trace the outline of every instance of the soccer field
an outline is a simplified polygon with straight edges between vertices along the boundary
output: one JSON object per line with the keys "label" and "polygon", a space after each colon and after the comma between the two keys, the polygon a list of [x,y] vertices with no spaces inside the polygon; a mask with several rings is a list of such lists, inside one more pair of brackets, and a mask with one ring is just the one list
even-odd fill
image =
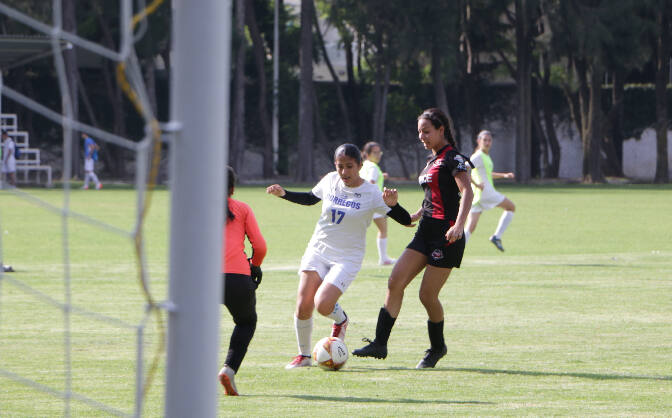
{"label": "soccer field", "polygon": [[[499,187],[516,205],[516,216],[502,239],[506,252],[500,254],[488,240],[502,211],[486,211],[468,245],[461,269],[455,269],[442,291],[448,353],[433,370],[413,369],[429,345],[424,310],[418,299],[418,278],[408,288],[400,315],[393,330],[387,360],[351,358],[340,372],[325,372],[316,367],[287,371],[283,368],[296,352],[293,319],[298,264],[319,215],[319,206],[303,207],[265,194],[262,187],[238,187],[234,196],[252,206],[270,248],[263,266],[264,279],[257,292],[258,324],[256,334],[235,381],[243,397],[219,397],[219,416],[431,416],[464,415],[668,416],[672,414],[672,187],[644,185],[603,186],[551,185]],[[70,271],[72,303],[80,310],[110,316],[118,321],[99,321],[91,315],[73,315],[71,332],[72,390],[93,401],[72,400],[72,416],[109,416],[89,404],[100,403],[132,414],[133,410],[136,336],[132,326],[142,320],[144,309],[131,240],[118,231],[133,229],[135,192],[112,188],[99,191],[74,190],[69,197],[72,210],[112,226],[101,229],[94,221],[68,220],[69,269],[64,268],[61,215],[0,190],[0,220],[3,261],[18,270],[0,280],[0,417],[62,416],[64,401],[57,396],[66,386],[63,312],[57,304],[65,301],[64,272]],[[390,267],[378,267],[374,225],[368,231],[367,252],[362,270],[341,301],[351,320],[346,339],[350,351],[363,345],[361,337],[373,337],[378,310],[382,306]],[[158,300],[167,297],[169,192],[156,191],[146,228],[149,271]],[[144,409],[144,416],[163,416],[163,354]],[[416,230],[389,222],[389,254],[397,258]],[[405,186],[400,189],[400,201],[409,211],[417,209],[422,197],[419,187]],[[148,363],[155,354],[158,331],[152,318],[146,331],[145,359]],[[225,357],[232,325],[229,313],[222,309],[220,359]],[[63,205],[62,190],[32,189],[30,193],[56,206]],[[313,343],[330,332],[330,321],[316,314]],[[213,368],[213,385],[217,385],[217,368]]]}

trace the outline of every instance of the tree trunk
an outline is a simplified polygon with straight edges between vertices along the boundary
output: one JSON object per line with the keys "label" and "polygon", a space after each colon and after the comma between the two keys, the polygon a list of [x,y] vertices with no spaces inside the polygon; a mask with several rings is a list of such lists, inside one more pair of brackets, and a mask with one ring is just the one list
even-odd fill
{"label": "tree trunk", "polygon": [[529,181],[531,176],[531,71],[530,33],[527,0],[515,0],[516,12],[516,28],[517,80],[518,98],[516,152],[516,177],[519,182],[525,183]]}
{"label": "tree trunk", "polygon": [[263,157],[263,174],[264,178],[269,178],[273,177],[273,143],[271,123],[269,113],[267,107],[267,85],[265,63],[266,65],[265,55],[266,47],[258,26],[254,6],[253,0],[246,0],[246,11],[245,15],[252,42],[258,80],[258,116],[262,129]]}
{"label": "tree trunk", "polygon": [[[79,100],[77,78],[78,80],[78,73],[77,48],[74,47],[63,51],[63,55],[69,93],[72,109],[72,116],[73,120],[79,120]],[[79,132],[71,131],[71,140],[72,174],[73,178],[83,178],[82,161],[80,161],[80,149]],[[63,27],[64,31],[76,34],[77,29],[74,0],[63,0],[62,4],[63,20]],[[67,106],[64,102],[62,106]]]}
{"label": "tree trunk", "polygon": [[384,63],[379,63],[376,68],[376,79],[374,88],[373,105],[373,125],[372,140],[378,142],[383,146],[385,142],[385,126],[386,112],[387,96],[389,87],[390,73],[390,65],[385,61]]}
{"label": "tree trunk", "polygon": [[455,125],[449,109],[445,86],[443,80],[441,68],[441,47],[435,42],[434,42],[431,49],[432,57],[432,68],[431,68],[433,83],[435,100],[437,107],[443,111],[448,118],[450,124],[449,129],[459,149],[461,145],[458,141]]}
{"label": "tree trunk", "polygon": [[585,140],[587,153],[584,157],[587,158],[588,166],[588,175],[584,177],[584,181],[591,183],[604,183],[604,178],[602,174],[600,161],[601,161],[600,145],[602,138],[602,123],[603,121],[601,107],[601,85],[604,74],[604,72],[599,62],[593,62],[590,66],[590,82],[589,89],[590,93],[589,110],[587,117],[588,123]]}
{"label": "tree trunk", "polygon": [[348,100],[351,106],[351,119],[354,124],[353,129],[357,144],[361,146],[364,136],[361,131],[360,120],[361,115],[360,108],[359,87],[356,79],[354,75],[354,57],[352,51],[352,39],[350,34],[345,35],[341,34],[345,48],[346,63]]}
{"label": "tree trunk", "polygon": [[656,63],[655,86],[656,108],[656,167],[654,181],[656,183],[665,183],[669,182],[668,152],[667,128],[668,124],[667,111],[667,94],[666,87],[669,74],[670,45],[669,32],[670,28],[668,16],[665,12],[667,7],[656,18],[659,30],[656,42]]}
{"label": "tree trunk", "polygon": [[313,167],[314,123],[313,92],[313,54],[312,31],[312,17],[314,13],[314,5],[313,0],[301,0],[301,23],[300,46],[300,80],[299,103],[299,138],[297,155],[301,155],[301,161],[296,163],[296,180],[301,181],[313,181]]}
{"label": "tree trunk", "polygon": [[546,129],[546,134],[551,155],[546,177],[553,178],[557,178],[559,174],[559,169],[561,154],[558,138],[554,127],[551,100],[550,75],[550,61],[546,55],[544,58],[544,71],[540,91],[540,101],[543,112],[544,122]]}
{"label": "tree trunk", "polygon": [[584,179],[588,177],[590,172],[590,143],[589,139],[590,137],[587,132],[590,124],[591,118],[589,114],[590,104],[590,92],[587,73],[587,66],[585,60],[581,59],[577,59],[575,62],[575,70],[579,84],[578,97],[580,113],[581,117],[580,118],[581,123],[579,131],[581,136],[583,157],[582,162],[582,175]]}
{"label": "tree trunk", "polygon": [[540,106],[537,99],[539,89],[537,76],[531,79],[531,104],[530,108],[531,130],[531,157],[530,161],[531,173],[531,178],[541,178],[546,169],[548,152],[547,151],[547,140],[541,125]]}
{"label": "tree trunk", "polygon": [[245,31],[245,0],[235,0],[235,29],[234,34],[236,55],[235,56],[235,65],[233,87],[233,105],[231,129],[231,134],[229,146],[229,163],[236,172],[240,172],[243,162],[246,138],[245,132],[245,60],[247,45]]}

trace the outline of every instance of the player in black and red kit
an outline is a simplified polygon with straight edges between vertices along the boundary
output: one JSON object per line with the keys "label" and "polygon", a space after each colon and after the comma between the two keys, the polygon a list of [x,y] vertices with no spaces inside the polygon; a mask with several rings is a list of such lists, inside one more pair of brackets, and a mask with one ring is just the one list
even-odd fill
{"label": "player in black and red kit", "polygon": [[393,326],[400,311],[405,288],[424,268],[419,297],[429,316],[427,324],[431,346],[415,368],[432,368],[447,351],[443,335],[444,317],[443,308],[438,296],[453,267],[460,267],[465,244],[464,227],[473,197],[467,165],[468,159],[458,152],[450,130],[448,119],[441,110],[434,108],[424,111],[418,118],[418,137],[425,147],[433,154],[418,179],[425,193],[421,208],[412,217],[413,222],[420,220],[417,232],[394,266],[388,281],[388,288],[384,306],[379,313],[374,341],[364,338],[369,344],[353,351],[354,356],[383,358],[387,357],[387,343]]}

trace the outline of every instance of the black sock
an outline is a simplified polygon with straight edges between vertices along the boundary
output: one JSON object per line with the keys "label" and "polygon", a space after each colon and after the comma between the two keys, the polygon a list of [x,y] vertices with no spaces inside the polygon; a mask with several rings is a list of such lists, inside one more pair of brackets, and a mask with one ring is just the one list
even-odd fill
{"label": "black sock", "polygon": [[376,329],[376,334],[375,341],[382,345],[387,345],[391,331],[397,318],[393,318],[385,308],[386,307],[382,307],[379,312],[379,314]]}
{"label": "black sock", "polygon": [[428,320],[427,323],[430,342],[433,349],[442,349],[445,345],[444,334],[443,336],[444,320],[435,323]]}

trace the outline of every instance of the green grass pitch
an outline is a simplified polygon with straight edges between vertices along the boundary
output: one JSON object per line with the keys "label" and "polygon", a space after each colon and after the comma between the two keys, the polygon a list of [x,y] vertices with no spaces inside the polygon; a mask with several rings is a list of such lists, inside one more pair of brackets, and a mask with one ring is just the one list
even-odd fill
{"label": "green grass pitch", "polygon": [[[350,358],[342,371],[329,373],[316,368],[285,371],[284,366],[296,352],[293,319],[298,264],[319,215],[319,206],[303,207],[265,194],[262,187],[238,187],[234,196],[253,207],[269,246],[262,283],[257,293],[259,320],[256,335],[235,381],[243,397],[219,397],[219,416],[435,416],[458,415],[669,416],[672,412],[672,187],[636,185],[614,186],[551,185],[547,186],[502,186],[500,190],[516,203],[516,215],[503,239],[506,252],[500,254],[488,240],[502,210],[486,211],[466,250],[462,268],[454,270],[442,293],[448,354],[433,370],[414,370],[428,344],[425,313],[417,297],[419,279],[411,283],[390,341],[387,360]],[[61,398],[8,377],[8,372],[60,391],[65,390],[63,314],[59,304],[65,300],[64,273],[70,271],[72,303],[79,309],[106,315],[116,320],[104,322],[73,314],[71,335],[72,387],[75,393],[132,414],[133,410],[135,355],[135,329],[144,314],[131,240],[118,231],[133,229],[136,194],[132,190],[108,188],[100,191],[73,190],[69,198],[73,210],[114,227],[107,230],[72,217],[68,221],[69,270],[63,264],[64,245],[61,215],[0,190],[0,226],[3,260],[17,269],[0,282],[0,370],[0,417],[61,416],[65,411]],[[340,301],[351,319],[346,341],[350,350],[361,346],[361,337],[373,337],[377,313],[383,301],[390,268],[377,266],[374,225],[368,231],[367,253],[361,273]],[[160,189],[155,195],[146,228],[148,260],[153,290],[162,300],[167,293],[169,193]],[[143,410],[145,416],[163,416],[164,356]],[[397,257],[415,232],[390,221],[389,255]],[[409,210],[416,210],[422,198],[418,186],[402,186],[399,201]],[[233,323],[227,311],[222,309],[220,359],[224,358]],[[62,190],[30,189],[31,194],[60,207],[64,201]],[[109,416],[79,400],[71,401],[72,416]],[[149,320],[144,359],[151,360],[157,341],[156,322]],[[330,320],[315,316],[313,343],[330,332]],[[217,385],[217,367],[213,367],[213,385]],[[35,289],[27,293],[22,284]]]}

